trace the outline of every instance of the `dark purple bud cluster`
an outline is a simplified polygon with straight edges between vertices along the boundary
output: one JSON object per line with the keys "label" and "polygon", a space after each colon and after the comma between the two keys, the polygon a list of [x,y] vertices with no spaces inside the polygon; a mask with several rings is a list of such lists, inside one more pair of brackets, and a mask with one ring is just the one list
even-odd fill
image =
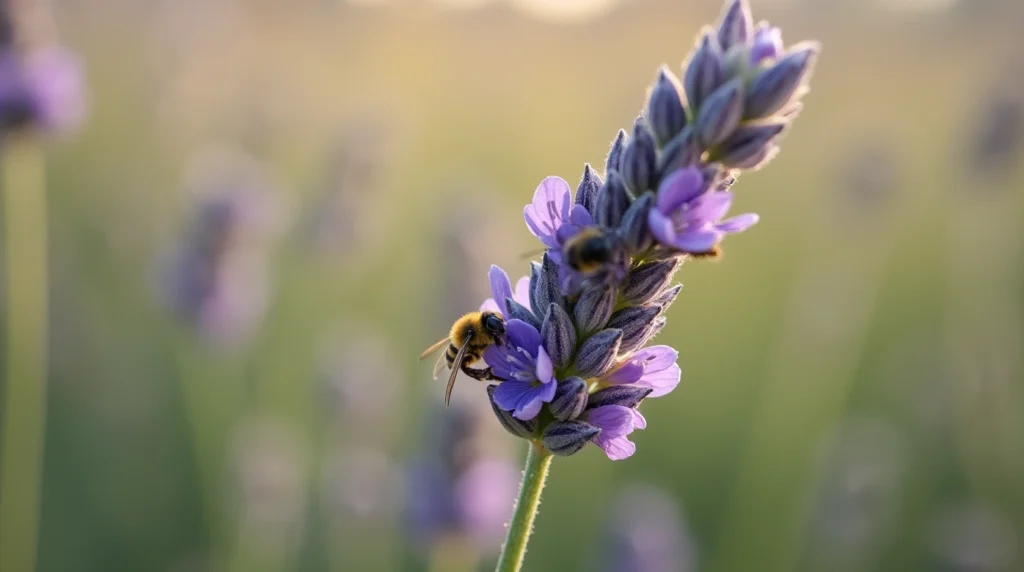
{"label": "dark purple bud cluster", "polygon": [[716,256],[723,236],[745,230],[758,221],[751,213],[722,220],[732,204],[731,188],[741,169],[759,167],[775,154],[778,137],[796,114],[818,47],[807,43],[784,52],[779,31],[763,23],[755,30],[745,0],[730,0],[717,30],[705,30],[684,72],[682,82],[663,66],[648,96],[644,114],[636,119],[630,132],[620,130],[607,157],[604,180],[587,164],[573,198],[569,185],[558,176],[543,180],[523,212],[528,227],[546,248],[541,262],[531,264],[528,291],[513,295],[510,279],[500,268],[492,267],[490,278],[494,298],[483,305],[507,317],[508,345],[489,348],[483,358],[500,383],[490,391],[493,407],[503,427],[516,436],[538,441],[555,455],[572,455],[593,441],[613,460],[631,456],[636,448],[627,435],[647,425],[637,408],[645,398],[665,395],[677,386],[680,376],[676,351],[668,346],[647,346],[666,324],[665,313],[681,289],[671,281],[687,256]]}

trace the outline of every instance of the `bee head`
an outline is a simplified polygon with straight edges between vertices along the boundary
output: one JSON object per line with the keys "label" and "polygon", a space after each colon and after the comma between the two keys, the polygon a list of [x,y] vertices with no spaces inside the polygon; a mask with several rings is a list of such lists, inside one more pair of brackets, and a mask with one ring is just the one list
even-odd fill
{"label": "bee head", "polygon": [[505,325],[504,321],[498,314],[491,312],[484,312],[481,317],[481,321],[485,330],[490,336],[494,338],[496,344],[501,345],[505,345]]}

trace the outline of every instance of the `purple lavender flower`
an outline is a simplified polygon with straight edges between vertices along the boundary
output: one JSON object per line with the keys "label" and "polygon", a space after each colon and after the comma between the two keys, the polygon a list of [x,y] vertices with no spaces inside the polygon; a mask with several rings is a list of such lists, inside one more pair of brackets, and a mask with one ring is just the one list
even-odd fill
{"label": "purple lavender flower", "polygon": [[507,456],[503,454],[500,444],[490,442],[489,426],[483,423],[483,412],[464,403],[453,403],[452,407],[436,418],[442,420],[439,427],[432,423],[424,449],[427,453],[412,463],[407,480],[408,490],[405,522],[410,526],[410,532],[421,547],[428,551],[452,536],[469,539],[468,548],[485,554],[494,552],[499,546],[516,492],[518,471]]}
{"label": "purple lavender flower", "polygon": [[650,211],[648,221],[652,233],[661,244],[687,253],[706,253],[712,251],[726,234],[742,232],[759,220],[757,214],[745,214],[721,221],[731,205],[733,197],[730,191],[709,192],[701,172],[694,168],[686,168],[675,172],[664,180],[659,187],[655,207]]}
{"label": "purple lavender flower", "polygon": [[562,246],[567,239],[573,236],[583,228],[593,224],[592,216],[583,205],[572,204],[571,191],[567,182],[559,177],[546,177],[535,191],[532,203],[524,208],[524,217],[530,231],[547,247],[549,255],[558,263],[562,263]]}
{"label": "purple lavender flower", "polygon": [[632,456],[636,450],[636,445],[627,438],[635,429],[646,429],[646,420],[637,409],[619,405],[604,405],[589,411],[586,417],[588,423],[602,430],[593,440],[593,443],[602,449],[610,460],[621,460]]}
{"label": "purple lavender flower", "polygon": [[678,386],[681,376],[681,370],[677,363],[678,352],[669,346],[661,345],[647,347],[632,354],[620,367],[600,379],[603,383],[611,385],[631,385],[651,389],[651,393],[646,397],[653,398],[661,397],[668,394]]}
{"label": "purple lavender flower", "polygon": [[504,380],[494,392],[494,400],[502,409],[513,412],[513,416],[522,420],[534,419],[540,411],[542,405],[551,401],[554,397],[557,385],[551,360],[542,344],[541,334],[534,327],[520,320],[513,319],[506,322],[506,329],[508,344],[504,346],[489,346],[484,354],[484,360],[491,368],[494,375]]}
{"label": "purple lavender flower", "polygon": [[48,133],[59,134],[71,131],[79,125],[85,114],[84,78],[80,61],[74,53],[58,46],[46,46],[22,55],[9,48],[4,49],[0,55],[0,123],[6,128],[17,128],[33,125]]}

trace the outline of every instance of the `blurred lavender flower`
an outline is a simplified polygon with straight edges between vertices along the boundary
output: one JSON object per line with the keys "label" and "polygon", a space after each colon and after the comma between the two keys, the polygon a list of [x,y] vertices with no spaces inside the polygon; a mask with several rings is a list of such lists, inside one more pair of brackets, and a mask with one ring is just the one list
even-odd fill
{"label": "blurred lavender flower", "polygon": [[380,438],[392,424],[386,420],[396,415],[397,399],[402,375],[392,357],[394,353],[384,337],[375,333],[372,327],[348,325],[344,330],[326,339],[321,347],[320,358],[320,377],[324,385],[331,418],[349,430],[373,427],[376,435]]}
{"label": "blurred lavender flower", "polygon": [[932,532],[932,546],[935,559],[935,570],[942,572],[1008,572],[1020,569],[1022,563],[1020,551],[1012,525],[1007,519],[991,508],[977,503],[950,507],[936,518]]}
{"label": "blurred lavender flower", "polygon": [[[249,159],[238,156],[225,157],[218,152],[210,156],[199,156],[200,167],[192,184],[196,195],[184,232],[176,249],[164,262],[162,290],[166,305],[192,325],[206,339],[220,345],[234,345],[245,341],[261,322],[269,294],[268,258],[272,239],[278,234],[281,212],[270,186]],[[218,172],[208,172],[209,166]]]}
{"label": "blurred lavender flower", "polygon": [[525,223],[546,249],[540,264],[533,263],[528,284],[519,282],[515,293],[506,273],[496,266],[490,271],[493,299],[484,306],[500,311],[507,321],[509,344],[489,347],[483,357],[499,385],[489,391],[498,421],[513,435],[539,441],[555,455],[571,456],[593,441],[612,461],[627,458],[637,449],[628,436],[648,424],[637,408],[645,398],[665,396],[679,384],[678,352],[668,346],[645,347],[667,323],[665,313],[679,292],[672,279],[685,257],[718,255],[725,235],[744,231],[759,220],[754,213],[724,219],[734,198],[730,190],[742,170],[764,166],[778,151],[778,138],[797,114],[819,47],[809,42],[784,50],[780,31],[763,22],[755,29],[745,0],[730,0],[717,30],[705,30],[680,80],[662,67],[645,107],[647,115],[637,118],[629,135],[620,130],[609,153],[604,181],[587,165],[573,199],[568,183],[557,177],[544,178],[524,212]]}
{"label": "blurred lavender flower", "polygon": [[484,421],[486,413],[465,403],[453,402],[452,407],[431,419],[440,421],[436,432],[429,434],[425,455],[412,464],[407,481],[408,486],[406,514],[411,536],[422,548],[430,551],[450,537],[468,538],[473,549],[480,555],[496,554],[504,534],[504,525],[510,515],[518,484],[518,470],[509,458],[494,452],[501,451],[501,447],[489,442],[492,438]]}
{"label": "blurred lavender flower", "polygon": [[674,499],[658,488],[648,485],[629,485],[619,494],[615,501],[604,533],[605,541],[601,543],[600,559],[594,569],[610,572],[692,572],[696,570],[696,548]]}
{"label": "blurred lavender flower", "polygon": [[79,58],[68,49],[55,45],[45,45],[24,49],[14,44],[15,30],[9,14],[11,8],[4,2],[0,7],[0,131],[33,127],[47,134],[64,134],[77,128],[84,117],[86,104],[83,69]]}

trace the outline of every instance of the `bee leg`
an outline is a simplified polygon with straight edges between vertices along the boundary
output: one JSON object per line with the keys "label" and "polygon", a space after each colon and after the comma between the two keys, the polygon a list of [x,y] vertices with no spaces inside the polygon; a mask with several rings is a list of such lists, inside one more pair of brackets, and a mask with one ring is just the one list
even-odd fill
{"label": "bee leg", "polygon": [[464,363],[461,368],[464,373],[470,377],[479,381],[492,381],[490,380],[504,381],[504,380],[495,376],[490,368],[478,369],[470,367],[469,365]]}

